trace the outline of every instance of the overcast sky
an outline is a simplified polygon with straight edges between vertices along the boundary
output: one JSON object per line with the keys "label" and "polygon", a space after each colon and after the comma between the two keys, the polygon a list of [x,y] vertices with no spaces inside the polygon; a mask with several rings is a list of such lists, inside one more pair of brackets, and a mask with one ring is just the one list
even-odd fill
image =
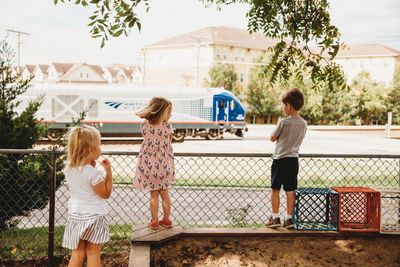
{"label": "overcast sky", "polygon": [[[222,25],[246,29],[247,23],[245,15],[248,8],[244,5],[230,5],[218,12],[215,7],[205,8],[199,0],[152,0],[149,13],[139,12],[142,22],[142,32],[138,33],[136,29],[127,37],[114,38],[106,44],[106,48],[100,49],[100,41],[90,38],[88,23],[91,11],[72,4],[60,4],[55,6],[53,0],[0,0],[0,38],[6,37],[16,51],[17,43],[16,35],[6,33],[6,28],[30,33],[30,36],[23,36],[21,46],[21,64],[29,64],[59,62],[85,62],[95,64],[105,64],[118,63],[133,64],[137,63],[138,50],[145,45],[170,37],[204,27]],[[400,0],[331,0],[331,15],[333,22],[341,30],[343,42],[351,43],[380,43],[396,49],[400,50]]]}

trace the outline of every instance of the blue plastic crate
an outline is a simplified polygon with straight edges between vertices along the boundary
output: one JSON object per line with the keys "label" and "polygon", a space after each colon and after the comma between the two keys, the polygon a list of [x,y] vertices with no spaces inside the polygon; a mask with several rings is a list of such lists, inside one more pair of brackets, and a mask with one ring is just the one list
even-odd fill
{"label": "blue plastic crate", "polygon": [[330,230],[337,231],[338,227],[338,204],[339,200],[338,193],[328,188],[301,188],[296,191],[296,202],[294,216],[295,227],[299,230]]}

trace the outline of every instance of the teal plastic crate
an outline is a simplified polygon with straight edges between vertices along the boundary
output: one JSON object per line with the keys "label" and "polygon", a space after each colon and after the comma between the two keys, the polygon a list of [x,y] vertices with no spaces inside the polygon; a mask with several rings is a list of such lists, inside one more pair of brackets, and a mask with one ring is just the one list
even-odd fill
{"label": "teal plastic crate", "polygon": [[301,188],[296,191],[296,200],[294,216],[295,227],[299,230],[326,230],[337,231],[338,227],[338,204],[339,200],[338,193],[328,188]]}

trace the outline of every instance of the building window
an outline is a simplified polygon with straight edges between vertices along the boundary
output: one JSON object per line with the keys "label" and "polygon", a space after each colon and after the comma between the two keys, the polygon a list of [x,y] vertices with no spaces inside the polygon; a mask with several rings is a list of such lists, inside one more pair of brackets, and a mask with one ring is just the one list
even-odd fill
{"label": "building window", "polygon": [[384,60],[384,65],[383,63],[385,69],[386,68],[388,67],[388,61],[386,60]]}
{"label": "building window", "polygon": [[240,73],[240,82],[243,83],[244,81],[244,74],[242,73]]}
{"label": "building window", "polygon": [[87,72],[86,74],[86,78],[89,78],[89,74]]}
{"label": "building window", "polygon": [[83,73],[81,71],[80,76],[80,78],[83,78]]}
{"label": "building window", "polygon": [[223,52],[223,60],[227,60],[227,51],[228,53],[227,49],[224,49]]}
{"label": "building window", "polygon": [[219,59],[220,59],[221,55],[221,50],[222,49],[218,48],[216,50],[216,58]]}

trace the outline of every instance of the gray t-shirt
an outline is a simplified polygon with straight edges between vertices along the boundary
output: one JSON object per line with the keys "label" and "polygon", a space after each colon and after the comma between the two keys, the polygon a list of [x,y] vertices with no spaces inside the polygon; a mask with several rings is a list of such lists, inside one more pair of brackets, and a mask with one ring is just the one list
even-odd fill
{"label": "gray t-shirt", "polygon": [[307,122],[299,116],[289,116],[279,120],[277,125],[272,134],[278,137],[274,152],[272,156],[273,159],[278,159],[286,157],[299,157],[299,149],[305,135],[307,128]]}

